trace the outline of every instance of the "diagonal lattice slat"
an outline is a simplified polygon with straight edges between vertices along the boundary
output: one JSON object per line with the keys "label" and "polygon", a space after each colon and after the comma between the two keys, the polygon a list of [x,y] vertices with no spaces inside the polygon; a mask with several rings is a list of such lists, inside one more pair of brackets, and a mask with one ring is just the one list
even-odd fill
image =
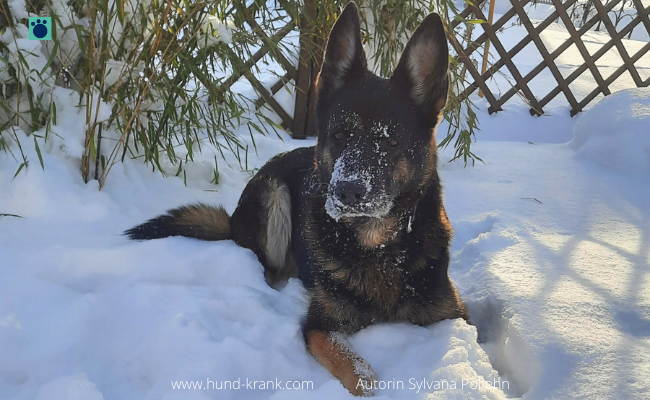
{"label": "diagonal lattice slat", "polygon": [[[619,32],[617,38],[609,41],[600,48],[592,57],[594,61],[596,61],[610,50],[614,46],[615,40],[619,40],[632,31],[635,26],[642,21],[640,14],[634,19]],[[584,73],[588,68],[586,64],[583,64],[566,78],[567,83],[571,83]],[[541,102],[543,104],[550,102],[560,91],[556,86]],[[571,114],[572,116],[581,111],[583,107],[591,101],[600,92],[596,88],[595,95],[591,96],[589,101],[583,104],[577,109],[572,109]],[[567,48],[573,43],[571,38],[565,43],[568,43]],[[640,59],[643,54],[638,54],[636,60]],[[625,71],[623,67],[617,77]],[[609,81],[609,85],[615,78]],[[631,57],[634,61],[635,56]],[[647,82],[646,84],[641,86],[647,86]]]}
{"label": "diagonal lattice slat", "polygon": [[[491,25],[496,32],[500,29],[518,13],[515,9],[510,9],[500,18]],[[488,39],[488,35],[484,32],[466,48],[465,53],[469,56],[474,51],[480,47]],[[529,3],[532,0],[522,0],[521,3],[522,7]],[[477,4],[478,8],[481,6]]]}
{"label": "diagonal lattice slat", "polygon": [[[486,81],[496,74],[505,64],[505,59],[512,59],[532,41],[533,34],[527,35],[507,52],[507,57],[503,57],[498,60],[482,74],[481,79]],[[491,113],[502,110],[500,106],[506,102],[513,96],[519,92],[519,87],[515,85],[503,95],[494,103],[490,101],[490,107],[489,112]],[[553,23],[555,19],[560,17],[556,9],[552,14],[547,17],[536,29],[537,34]],[[503,26],[509,19],[518,14],[514,7],[508,12],[493,25],[496,30]],[[487,34],[483,33],[471,46],[468,46],[468,56],[476,48],[487,39]],[[523,79],[528,82],[544,69],[545,64],[541,63]],[[467,87],[459,96],[461,99],[466,97],[473,93],[478,87],[475,82]],[[569,0],[564,7],[569,7],[574,4],[578,0]],[[530,1],[522,0],[520,3],[522,8]],[[552,59],[556,58],[559,54],[551,55]],[[531,114],[537,115],[537,112],[531,110]],[[570,41],[566,48],[570,46]],[[597,23],[596,19],[593,24]],[[470,10],[469,6],[466,10]],[[485,89],[481,88],[482,92]]]}
{"label": "diagonal lattice slat", "polygon": [[[642,80],[638,72],[635,68],[626,49],[621,40],[616,40],[614,44],[624,62],[624,64],[632,77],[636,85],[639,86],[642,84]],[[607,11],[600,0],[592,0],[597,12],[602,20],[603,24],[611,37],[618,37],[615,27],[607,15]]]}
{"label": "diagonal lattice slat", "polygon": [[[527,81],[531,81],[548,66],[550,70],[553,67],[557,68],[554,61],[575,42],[571,37],[565,41],[555,50],[549,54],[548,59],[544,59],[523,78]],[[543,107],[561,92],[564,92],[567,100],[574,111],[577,106],[577,102],[573,103],[570,97],[575,98],[572,92],[563,85],[568,86],[577,76],[572,79],[564,78],[560,80],[553,74],[558,84],[552,91],[552,96],[547,96],[538,102]],[[549,17],[536,27],[533,34],[529,29],[529,36],[536,36],[542,47],[536,45],[541,53],[548,50],[541,39],[541,34],[559,15],[557,8]],[[578,35],[582,35],[599,22],[599,17],[593,17],[588,21],[578,31]],[[502,101],[506,101],[517,93],[517,88],[513,87],[502,96]],[[614,0],[608,4],[609,10],[622,0]],[[577,2],[570,1],[563,4],[564,8],[567,9]],[[525,15],[521,14],[522,21],[530,19]],[[535,115],[534,110],[531,109],[531,115]],[[514,4],[518,0],[510,0]],[[525,14],[522,6],[521,11]],[[586,70],[586,63],[583,65]]]}
{"label": "diagonal lattice slat", "polygon": [[[571,36],[570,38],[563,42],[557,49],[552,52],[549,56],[553,64],[555,59],[557,58],[575,42]],[[565,91],[558,80],[558,86],[551,90],[540,102],[543,107],[554,98],[562,91]],[[581,36],[588,31],[600,21],[599,16],[594,16],[583,25],[577,32],[578,36]],[[535,67],[524,79],[532,79],[544,69],[547,65],[550,66],[547,62],[542,62]],[[579,69],[582,71],[577,74],[573,74],[566,78],[563,78],[565,84],[568,85],[578,77],[587,69],[587,65],[583,64]],[[615,0],[608,3],[606,8],[608,12],[622,0]],[[578,112],[578,105],[570,102],[572,108],[572,112]],[[535,32],[539,35],[542,31],[541,24]],[[600,57],[598,54],[594,55],[594,60],[596,60]],[[565,3],[565,8],[571,7],[569,3]]]}
{"label": "diagonal lattice slat", "polygon": [[[529,102],[534,110],[539,115],[543,114],[543,111],[537,100],[530,89],[511,59],[508,55],[507,52],[490,24],[486,22],[481,24],[501,58],[503,59],[506,66],[515,80],[517,85]],[[479,8],[475,7],[473,11],[477,17],[487,22],[487,18]]]}
{"label": "diagonal lattice slat", "polygon": [[[518,0],[511,0],[513,7],[520,16],[522,23],[529,33],[529,37],[531,38],[541,55],[545,63],[549,68],[558,85],[564,93],[567,100],[572,108],[577,108],[578,102],[569,87],[548,51],[541,38],[535,30],[533,24],[526,14],[524,9]],[[529,80],[533,78],[526,76]]]}
{"label": "diagonal lattice slat", "polygon": [[595,63],[580,36],[579,37],[573,23],[565,9],[563,8],[560,0],[552,0],[553,3],[558,11],[559,11],[560,17],[571,37],[573,38],[574,42],[586,64],[597,83],[601,91],[607,95],[612,94],[595,64]]}
{"label": "diagonal lattice slat", "polygon": [[[632,0],[636,14],[618,33],[608,14],[622,1],[589,0],[596,10],[595,15],[583,19],[583,25],[576,29],[567,10],[578,4],[576,0],[548,0],[556,9],[543,21],[535,26],[528,16],[524,8],[531,0],[510,0],[513,7],[492,25],[485,23],[481,24],[484,32],[463,49],[455,38],[450,37],[450,41],[474,80],[459,96],[463,98],[470,95],[479,88],[485,93],[490,106],[489,113],[502,110],[502,106],[516,94],[521,93],[531,106],[531,115],[542,115],[544,106],[562,92],[571,108],[571,116],[581,111],[600,94],[607,95],[611,93],[610,87],[624,72],[628,71],[636,87],[650,86],[650,78],[643,81],[635,65],[650,49],[650,42],[646,44],[634,54],[630,54],[623,43],[624,37],[632,32],[635,27],[642,23],[650,37],[650,7],[644,7],[641,0]],[[498,30],[517,15],[528,34],[507,52],[499,39]],[[492,43],[499,57],[484,73],[478,76],[471,58],[472,53],[486,43],[487,39]],[[532,41],[543,61],[523,76],[511,60]],[[570,37],[553,51],[548,50],[541,37],[544,30],[557,20],[562,21]],[[539,101],[529,86],[530,82],[547,67],[558,84]],[[506,92],[497,99],[488,88],[487,82],[504,66],[516,81]],[[573,45],[574,45],[585,62],[565,77],[561,74],[559,67],[555,60]],[[589,52],[582,36],[593,28],[596,24],[604,26],[611,39],[605,43],[592,56]],[[605,79],[595,62],[615,47],[624,63]],[[596,88],[579,101],[569,85],[588,71],[596,82]],[[483,1],[475,5],[470,4],[461,13],[464,19],[473,14],[478,19],[487,20],[481,9]]]}
{"label": "diagonal lattice slat", "polygon": [[[645,9],[644,8],[642,3],[641,0],[633,0],[633,3],[642,20],[643,23],[648,33],[650,34],[650,20],[648,16],[649,14],[648,9],[649,11],[650,7]],[[644,11],[646,12],[641,12]]]}

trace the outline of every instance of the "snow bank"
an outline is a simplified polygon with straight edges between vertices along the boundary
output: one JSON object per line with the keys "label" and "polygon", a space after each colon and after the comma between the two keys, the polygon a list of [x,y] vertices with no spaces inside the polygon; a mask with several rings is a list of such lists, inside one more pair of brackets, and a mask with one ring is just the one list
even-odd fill
{"label": "snow bank", "polygon": [[[182,178],[165,178],[132,159],[116,165],[105,188],[99,192],[95,181],[84,185],[78,171],[78,136],[70,135],[52,148],[43,147],[44,171],[35,163],[15,177],[15,160],[0,154],[0,212],[24,217],[0,217],[0,394],[1,400],[116,399],[344,399],[353,397],[306,351],[299,328],[308,301],[303,286],[295,279],[279,292],[265,285],[262,268],[253,253],[229,241],[214,243],[175,238],[134,244],[119,235],[125,229],[179,205],[197,201],[223,205],[231,213],[250,175],[239,170],[235,161],[220,166],[220,185],[210,185],[210,168],[203,170],[200,163],[211,161],[215,154],[196,154],[197,167],[185,186]],[[479,115],[496,141],[479,141],[473,149],[486,161],[468,169],[447,161],[454,149],[440,153],[446,207],[455,231],[450,272],[469,308],[472,327],[461,321],[445,321],[426,328],[400,324],[375,325],[350,338],[351,346],[371,363],[378,379],[377,399],[574,399],[581,398],[635,400],[650,392],[650,202],[650,184],[575,159],[573,150],[565,143],[529,143],[531,135],[507,138],[498,132],[499,121],[541,139],[545,126],[570,132],[573,121],[562,115],[532,119],[522,108],[494,116]],[[312,382],[310,389],[290,390],[276,388],[227,390],[172,389],[172,383],[247,380]],[[283,134],[284,142],[273,137],[256,137],[259,155],[249,154],[249,168],[259,168],[270,156],[314,141],[295,141]],[[70,128],[81,118],[71,106],[60,114]],[[38,159],[32,148],[23,145],[29,159]],[[56,100],[65,103],[66,92],[54,92]],[[486,384],[501,382],[503,390]],[[240,140],[250,140],[246,130]]]}
{"label": "snow bank", "polygon": [[[49,400],[82,397],[90,399],[343,399],[352,397],[305,349],[299,328],[307,301],[303,286],[295,279],[279,292],[264,283],[262,268],[253,253],[229,241],[212,243],[180,238],[134,243],[120,236],[121,231],[177,205],[198,201],[223,205],[231,213],[250,174],[222,165],[220,185],[209,185],[209,171],[188,177],[188,188],[180,178],[164,178],[131,159],[116,165],[111,179],[100,193],[95,182],[85,185],[79,176],[77,159],[58,149],[44,149],[45,170],[34,164],[13,179],[16,164],[10,157],[0,156],[0,212],[24,216],[0,218],[0,399]],[[481,140],[474,149],[487,162],[470,169],[447,163],[453,148],[440,155],[446,207],[456,234],[452,249],[451,274],[468,306],[473,327],[461,321],[447,321],[425,328],[401,324],[377,325],[364,330],[350,339],[351,346],[370,362],[379,380],[376,396],[380,399],[502,399],[595,398],[640,399],[650,391],[650,273],[650,184],[576,160],[567,144],[515,142]],[[295,390],[273,388],[230,390],[172,389],[172,382],[246,381],[311,381],[312,388]],[[258,168],[273,155],[314,141],[295,141],[284,135],[284,142],[272,137],[257,137],[258,156],[249,156],[249,168]],[[507,119],[524,131],[536,130],[540,120],[520,112]],[[565,115],[544,124],[570,126]],[[509,383],[504,390],[486,385],[496,380]],[[213,154],[195,155],[198,163],[212,159]],[[28,157],[37,159],[32,149],[24,145]]]}
{"label": "snow bank", "polygon": [[570,147],[575,150],[578,157],[615,171],[638,173],[650,173],[650,88],[634,88],[617,92],[604,98],[592,108],[580,116],[573,130],[573,139],[570,143]]}
{"label": "snow bank", "polygon": [[[69,399],[305,399],[340,399],[353,397],[309,354],[304,346],[300,326],[307,302],[305,290],[297,279],[278,292],[264,282],[262,267],[253,253],[229,241],[214,243],[178,238],[139,243],[127,241],[119,232],[175,205],[197,200],[224,205],[231,213],[249,174],[223,168],[218,193],[184,187],[181,178],[164,179],[141,164],[127,160],[116,167],[112,181],[99,193],[96,183],[82,184],[76,161],[57,152],[44,154],[46,169],[31,167],[13,179],[13,160],[0,157],[0,212],[16,214],[24,218],[0,217],[0,361],[0,399],[50,400]],[[398,324],[371,327],[351,338],[351,346],[370,361],[379,380],[377,398],[422,399],[431,393],[430,398],[470,398],[505,399],[504,391],[487,385],[501,379],[478,341],[476,328],[456,319],[425,328]],[[311,381],[312,388],[297,391],[276,388],[227,390],[172,389],[172,381],[231,381],[247,379],[261,381]],[[292,140],[285,143],[273,138],[259,138],[258,147],[263,153],[251,162],[251,167],[259,166],[280,150],[310,143]],[[391,386],[402,381],[400,390]]]}
{"label": "snow bank", "polygon": [[[468,306],[471,322],[477,326],[479,341],[489,354],[491,363],[505,379],[516,382],[514,395],[528,399],[645,399],[650,388],[650,244],[650,182],[633,175],[622,175],[576,159],[567,144],[540,144],[479,141],[474,148],[486,162],[470,169],[462,169],[447,163],[441,173],[445,189],[445,204],[455,231],[450,272]],[[529,117],[520,121],[523,126],[537,124]],[[443,161],[451,157],[450,151],[440,156]]]}

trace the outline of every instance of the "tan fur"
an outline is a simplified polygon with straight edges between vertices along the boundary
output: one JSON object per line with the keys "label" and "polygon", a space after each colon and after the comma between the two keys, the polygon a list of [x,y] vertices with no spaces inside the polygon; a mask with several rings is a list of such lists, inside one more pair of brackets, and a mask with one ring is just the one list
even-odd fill
{"label": "tan fur", "polygon": [[336,280],[340,281],[344,281],[348,280],[349,276],[349,271],[350,270],[341,268],[331,273],[331,277]]}
{"label": "tan fur", "polygon": [[325,270],[333,272],[338,270],[340,268],[340,264],[331,262],[332,263],[327,263],[323,265],[323,267]]}
{"label": "tan fur", "polygon": [[350,393],[356,396],[361,396],[369,394],[363,390],[359,384],[361,379],[365,386],[370,387],[373,379],[375,378],[371,375],[365,374],[360,370],[360,366],[367,367],[368,371],[371,373],[368,363],[364,360],[341,341],[336,339],[324,332],[320,331],[312,331],[307,334],[306,340],[308,348],[310,352],[331,374],[339,379],[344,387],[350,391]]}
{"label": "tan fur", "polygon": [[178,210],[174,221],[177,225],[191,227],[196,233],[196,237],[208,240],[220,240],[229,239],[231,235],[230,219],[223,207],[214,207],[198,203],[197,204],[184,207]]}
{"label": "tan fur", "polygon": [[374,248],[389,241],[399,229],[398,219],[394,217],[384,219],[376,218],[369,218],[356,228],[357,238],[361,244],[368,248]]}
{"label": "tan fur", "polygon": [[449,314],[445,317],[448,319],[453,318],[457,318],[458,312],[460,310],[461,317],[467,321],[469,321],[469,315],[465,305],[462,301],[456,287],[452,285],[453,295],[453,300],[449,298],[445,304]]}
{"label": "tan fur", "polygon": [[340,282],[344,282],[348,280],[349,274],[349,270],[345,268],[341,268],[341,265],[338,263],[326,263],[323,267],[323,269],[330,272],[330,276],[334,279]]}
{"label": "tan fur", "polygon": [[[373,268],[355,269],[345,268],[336,263],[325,264],[324,269],[330,272],[330,277],[335,280],[342,283],[362,297],[374,302],[378,307],[383,308],[386,313],[390,313],[396,305],[403,290],[403,278],[400,272],[395,265],[383,266],[379,265]],[[319,286],[314,290],[314,298],[321,304],[323,309],[333,318],[339,318],[346,310],[346,306],[333,298],[326,290]]]}
{"label": "tan fur", "polygon": [[441,206],[440,211],[440,218],[442,225],[443,223],[444,228],[447,232],[452,233],[453,231],[452,227],[450,223],[444,207]]}

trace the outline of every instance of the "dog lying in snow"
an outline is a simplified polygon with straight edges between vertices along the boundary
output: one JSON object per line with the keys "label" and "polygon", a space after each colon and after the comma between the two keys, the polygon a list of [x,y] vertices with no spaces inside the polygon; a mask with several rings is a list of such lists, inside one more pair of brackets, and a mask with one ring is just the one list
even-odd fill
{"label": "dog lying in snow", "polygon": [[247,185],[231,218],[221,207],[197,204],[180,207],[125,232],[133,240],[144,240],[178,235],[207,240],[231,240],[255,252],[264,268],[267,283],[275,285],[291,277],[299,277],[310,293],[310,301],[303,329],[304,339],[310,353],[354,395],[370,395],[374,377],[371,367],[347,345],[345,337],[371,324],[383,322],[406,322],[426,326],[444,319],[468,318],[467,311],[448,275],[450,241],[452,232],[443,204],[437,161],[435,132],[448,92],[448,48],[442,21],[436,13],[427,16],[410,39],[391,78],[382,79],[369,72],[362,44],[357,6],[349,3],[331,30],[317,86],[317,145],[278,155],[265,164]]}

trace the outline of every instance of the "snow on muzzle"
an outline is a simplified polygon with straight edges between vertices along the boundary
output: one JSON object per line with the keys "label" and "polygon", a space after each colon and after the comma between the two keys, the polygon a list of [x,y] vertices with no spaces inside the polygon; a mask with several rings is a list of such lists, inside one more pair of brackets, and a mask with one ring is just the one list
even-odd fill
{"label": "snow on muzzle", "polygon": [[370,166],[363,163],[364,158],[359,150],[347,150],[336,160],[329,185],[325,207],[329,216],[336,220],[345,217],[358,217],[362,216],[380,218],[386,216],[392,207],[392,198],[386,194],[385,187],[380,183],[383,181],[382,172],[379,166]]}

